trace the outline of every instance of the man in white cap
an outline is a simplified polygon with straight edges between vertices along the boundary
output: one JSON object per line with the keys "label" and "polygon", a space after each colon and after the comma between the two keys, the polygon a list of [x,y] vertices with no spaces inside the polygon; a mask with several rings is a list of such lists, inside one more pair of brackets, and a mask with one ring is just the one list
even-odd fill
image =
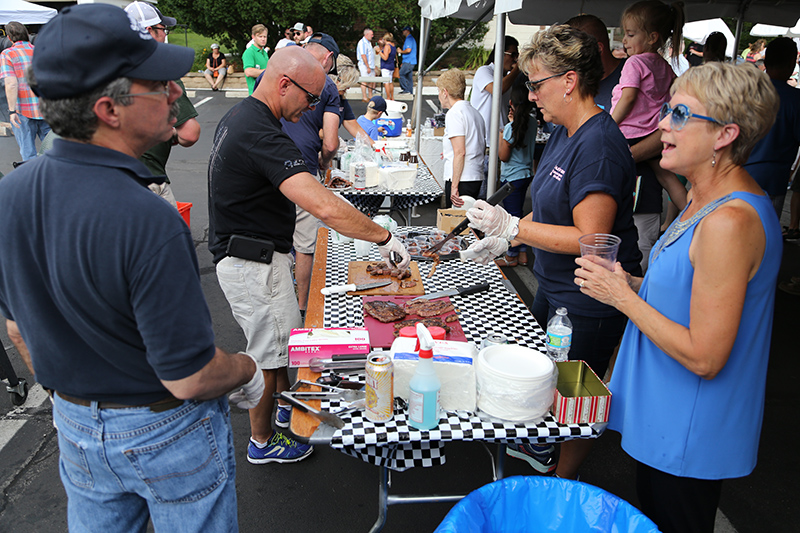
{"label": "man in white cap", "polygon": [[[178,109],[177,120],[173,129],[172,137],[168,140],[160,143],[150,149],[142,155],[141,160],[155,176],[166,176],[166,165],[173,146],[189,147],[195,144],[199,138],[202,129],[196,118],[198,113],[186,95],[185,87],[180,78],[174,80],[180,87],[182,92],[177,101]],[[176,19],[162,15],[158,8],[145,2],[137,1],[128,5],[124,10],[139,24],[140,28],[148,32],[156,42],[164,43],[171,28],[177,24]],[[163,184],[151,184],[150,188],[177,208],[177,203],[167,176]]]}
{"label": "man in white cap", "polygon": [[104,4],[68,5],[40,30],[29,76],[32,89],[39,95],[43,116],[59,136],[50,150],[0,180],[0,223],[3,248],[14,252],[0,254],[0,314],[5,315],[10,338],[42,386],[53,391],[53,420],[58,429],[60,475],[68,498],[68,523],[71,531],[144,531],[150,519],[156,531],[236,531],[238,527],[232,436],[226,392],[244,386],[235,396],[239,406],[248,408],[259,403],[264,387],[263,377],[250,355],[227,353],[215,347],[210,313],[205,302],[191,233],[177,212],[145,187],[154,178],[138,159],[150,146],[171,138],[175,117],[171,109],[182,91],[173,81],[192,68],[193,50],[157,42],[119,7]]}

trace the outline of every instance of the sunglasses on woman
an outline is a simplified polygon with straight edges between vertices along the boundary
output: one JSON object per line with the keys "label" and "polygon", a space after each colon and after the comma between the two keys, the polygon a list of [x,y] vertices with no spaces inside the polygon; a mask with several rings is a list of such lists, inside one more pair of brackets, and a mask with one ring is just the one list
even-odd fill
{"label": "sunglasses on woman", "polygon": [[674,107],[671,107],[668,103],[664,103],[661,108],[659,115],[659,122],[661,121],[666,117],[671,115],[671,128],[675,130],[680,131],[686,124],[690,118],[695,118],[712,122],[720,126],[724,126],[727,124],[710,117],[697,114],[691,113],[689,107],[684,104],[678,104]]}
{"label": "sunglasses on woman", "polygon": [[525,84],[526,88],[532,93],[537,93],[543,83],[548,80],[565,75],[569,71],[566,71],[561,73],[552,75],[538,80],[530,81],[526,81]]}

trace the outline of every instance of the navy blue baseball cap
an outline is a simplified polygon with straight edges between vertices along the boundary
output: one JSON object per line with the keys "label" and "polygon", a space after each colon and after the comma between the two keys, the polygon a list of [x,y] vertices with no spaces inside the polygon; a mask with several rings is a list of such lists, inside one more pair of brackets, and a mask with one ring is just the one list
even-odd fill
{"label": "navy blue baseball cap", "polygon": [[328,34],[320,32],[315,32],[309,39],[306,44],[316,43],[324,47],[333,53],[333,65],[329,73],[333,74],[337,74],[337,59],[340,51],[336,41]]}
{"label": "navy blue baseball cap", "polygon": [[36,39],[32,64],[36,82],[32,88],[36,94],[44,98],[55,100],[74,97],[96,89],[120,77],[158,81],[175,80],[187,73],[191,67],[194,59],[194,49],[157,42],[139,23],[121,8],[106,4],[83,4],[66,7],[42,28]]}

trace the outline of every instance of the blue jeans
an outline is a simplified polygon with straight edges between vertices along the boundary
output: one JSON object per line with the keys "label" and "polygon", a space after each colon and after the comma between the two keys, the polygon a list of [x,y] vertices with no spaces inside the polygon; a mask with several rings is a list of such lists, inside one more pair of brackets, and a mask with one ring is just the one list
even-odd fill
{"label": "blue jeans", "polygon": [[96,532],[100,531],[145,532],[150,517],[156,531],[205,532],[238,532],[233,442],[227,397],[202,402],[188,401],[181,406],[158,413],[144,407],[125,409],[98,409],[96,401],[90,406],[81,406],[66,401],[55,394],[53,416],[58,430],[60,475],[68,497],[68,524],[71,532]]}
{"label": "blue jeans", "polygon": [[[513,189],[503,201],[503,206],[507,212],[514,216],[521,218],[523,217],[523,208],[528,188],[532,181],[533,177],[529,177],[511,181]],[[523,244],[510,248],[506,254],[510,257],[517,257],[521,251],[527,251],[527,246]]]}
{"label": "blue jeans", "polygon": [[[569,353],[569,360],[583,360],[589,365],[599,378],[603,379],[608,367],[608,363],[621,338],[627,324],[627,317],[621,313],[608,317],[588,317],[575,314],[568,308],[568,315],[573,327],[572,344]],[[538,290],[531,308],[531,312],[544,331],[549,321],[555,314],[557,308],[562,306],[550,303],[542,290]]]}
{"label": "blue jeans", "polygon": [[37,156],[36,141],[37,135],[41,141],[51,130],[50,126],[42,119],[31,119],[20,114],[17,114],[21,124],[20,128],[12,125],[15,138],[19,146],[21,156],[24,162]]}
{"label": "blue jeans", "polygon": [[399,80],[400,86],[402,91],[410,93],[413,93],[414,88],[413,79],[413,70],[415,65],[409,63],[403,62],[400,67],[399,72]]}

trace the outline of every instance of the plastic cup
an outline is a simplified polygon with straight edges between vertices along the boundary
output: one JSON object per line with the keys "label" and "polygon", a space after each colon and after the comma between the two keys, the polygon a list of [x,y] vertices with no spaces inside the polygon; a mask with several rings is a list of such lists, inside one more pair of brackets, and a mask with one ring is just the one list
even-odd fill
{"label": "plastic cup", "polygon": [[582,257],[589,257],[595,262],[600,264],[609,270],[613,271],[617,258],[618,251],[621,239],[615,235],[599,233],[582,235],[579,239],[580,248]]}
{"label": "plastic cup", "polygon": [[354,239],[355,252],[357,257],[368,257],[370,252],[371,247],[373,243],[358,239]]}

